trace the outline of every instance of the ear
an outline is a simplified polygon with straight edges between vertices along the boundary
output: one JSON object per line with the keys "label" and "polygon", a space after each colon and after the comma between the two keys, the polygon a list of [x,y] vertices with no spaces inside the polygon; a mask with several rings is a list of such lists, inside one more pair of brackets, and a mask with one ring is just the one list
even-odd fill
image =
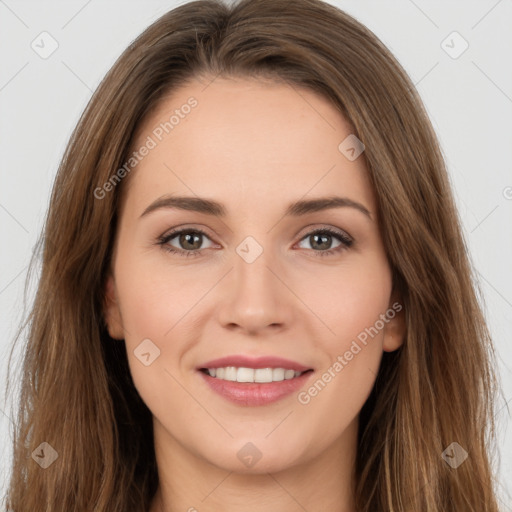
{"label": "ear", "polygon": [[401,347],[405,339],[406,331],[405,312],[403,303],[398,293],[393,292],[391,296],[389,306],[385,314],[389,321],[385,324],[384,331],[383,350],[387,352],[391,352],[396,350]]}
{"label": "ear", "polygon": [[116,293],[114,277],[110,274],[109,274],[105,283],[104,292],[104,316],[108,331],[110,336],[115,339],[120,340],[124,340],[124,332],[123,325]]}

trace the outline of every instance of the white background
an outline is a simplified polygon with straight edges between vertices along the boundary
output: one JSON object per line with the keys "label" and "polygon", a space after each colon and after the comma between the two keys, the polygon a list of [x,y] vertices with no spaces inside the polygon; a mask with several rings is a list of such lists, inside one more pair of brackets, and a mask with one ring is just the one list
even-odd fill
{"label": "white background", "polygon": [[[440,140],[447,162],[472,259],[479,273],[488,321],[495,340],[502,383],[502,391],[497,407],[500,458],[497,473],[503,510],[512,510],[512,443],[510,413],[507,404],[512,398],[512,272],[512,51],[512,2],[508,0],[448,1],[393,0],[387,1],[345,0],[332,3],[345,10],[369,27],[392,51],[410,75],[424,101]],[[23,289],[28,263],[46,211],[51,187],[57,167],[72,129],[96,86],[121,52],[145,27],[179,3],[171,1],[40,1],[0,0],[0,365],[0,389],[5,387],[7,364],[15,330],[23,312]],[[2,396],[0,400],[0,490],[3,497],[10,464],[9,422],[12,416],[11,403]],[[48,59],[42,59],[30,46],[42,31],[48,31],[60,46]],[[456,30],[470,45],[456,60],[446,53],[440,43]],[[458,49],[461,41],[448,39],[448,43]],[[15,351],[14,369],[19,358],[19,351]]]}

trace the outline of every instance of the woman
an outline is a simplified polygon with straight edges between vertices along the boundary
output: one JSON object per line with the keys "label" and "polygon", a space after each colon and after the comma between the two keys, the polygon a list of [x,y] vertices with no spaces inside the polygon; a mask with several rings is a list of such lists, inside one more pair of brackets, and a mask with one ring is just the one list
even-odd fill
{"label": "woman", "polygon": [[318,0],[247,0],[231,6],[208,0],[182,5],[157,20],[120,57],[93,96],[70,141],[56,179],[44,233],[43,269],[30,322],[8,507],[13,510],[82,511],[273,510],[394,511],[497,511],[488,451],[493,428],[492,345],[472,284],[472,273],[437,139],[413,85],[396,60],[375,36],[347,14]]}

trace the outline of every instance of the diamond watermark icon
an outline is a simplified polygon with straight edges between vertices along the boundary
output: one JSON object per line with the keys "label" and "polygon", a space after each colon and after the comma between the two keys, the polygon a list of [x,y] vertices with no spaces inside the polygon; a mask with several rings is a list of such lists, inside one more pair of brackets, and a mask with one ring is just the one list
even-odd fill
{"label": "diamond watermark icon", "polygon": [[149,339],[144,339],[133,351],[134,355],[140,360],[143,365],[148,366],[152,364],[160,355],[160,349]]}
{"label": "diamond watermark icon", "polygon": [[59,45],[56,39],[50,34],[46,31],[42,31],[31,43],[31,48],[43,59],[47,59],[58,49]]}
{"label": "diamond watermark icon", "polygon": [[441,43],[441,48],[453,59],[457,59],[469,48],[469,44],[465,38],[457,31],[452,31]]}
{"label": "diamond watermark icon", "polygon": [[43,442],[32,452],[31,456],[35,462],[36,462],[44,469],[48,468],[58,457],[57,451],[47,442]]}
{"label": "diamond watermark icon", "polygon": [[461,465],[467,458],[468,454],[461,445],[456,442],[452,442],[442,453],[442,457],[448,465],[455,469]]}
{"label": "diamond watermark icon", "polygon": [[249,468],[253,467],[262,457],[261,451],[252,443],[248,442],[237,452],[237,456],[244,465]]}
{"label": "diamond watermark icon", "polygon": [[252,236],[248,236],[237,246],[236,250],[237,254],[243,258],[247,263],[252,263],[263,253],[263,248]]}
{"label": "diamond watermark icon", "polygon": [[338,149],[349,161],[353,161],[357,159],[361,155],[365,149],[365,147],[361,140],[354,134],[350,134],[339,144]]}

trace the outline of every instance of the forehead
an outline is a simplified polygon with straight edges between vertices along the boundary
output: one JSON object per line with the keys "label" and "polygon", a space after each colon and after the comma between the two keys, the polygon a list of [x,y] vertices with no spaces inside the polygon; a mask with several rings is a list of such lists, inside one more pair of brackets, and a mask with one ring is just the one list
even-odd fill
{"label": "forehead", "polygon": [[340,150],[338,145],[354,132],[340,112],[324,97],[310,90],[282,83],[246,78],[226,79],[221,77],[212,80],[194,80],[168,94],[139,128],[137,138],[133,147],[136,152],[145,145],[151,148],[132,171],[129,188],[137,191],[131,198],[142,204],[164,193],[185,193],[218,198],[233,205],[262,205],[262,201],[295,201],[306,194],[323,195],[337,192],[356,196],[373,210],[374,200],[363,155],[352,162]]}

